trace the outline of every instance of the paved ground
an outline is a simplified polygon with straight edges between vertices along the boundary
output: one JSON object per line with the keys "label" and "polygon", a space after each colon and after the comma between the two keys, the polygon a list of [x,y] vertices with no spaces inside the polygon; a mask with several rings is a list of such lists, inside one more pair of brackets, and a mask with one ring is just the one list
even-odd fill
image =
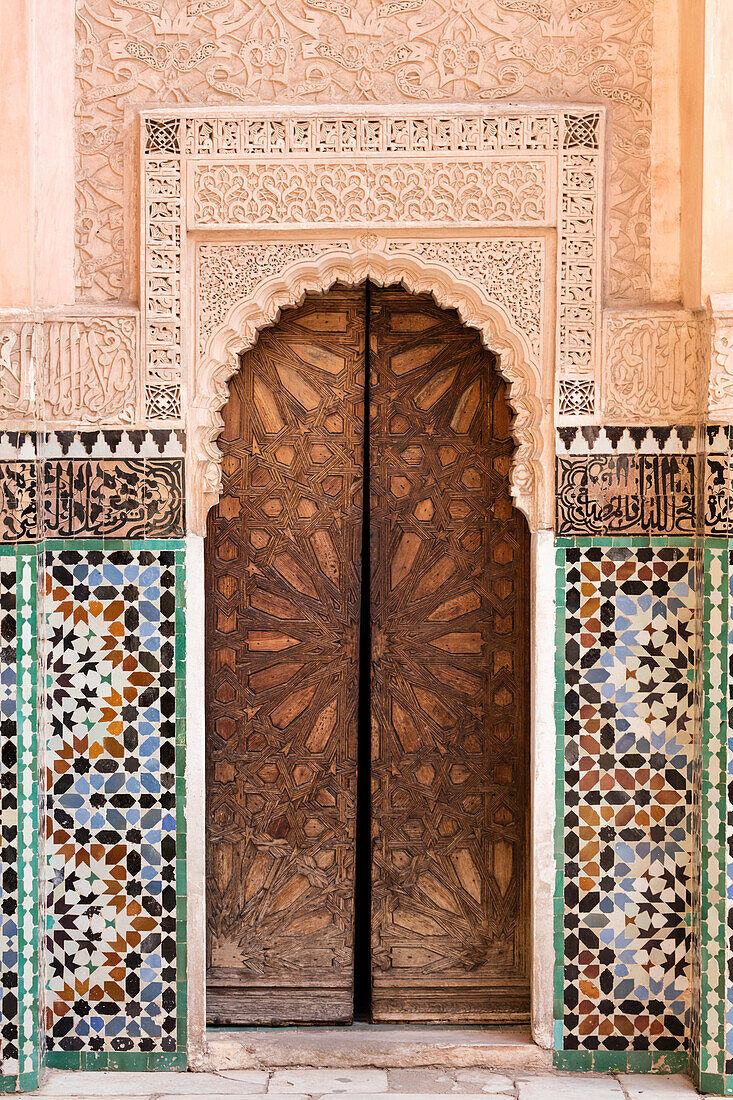
{"label": "paved ground", "polygon": [[350,1069],[296,1069],[265,1071],[248,1070],[200,1074],[147,1074],[50,1072],[41,1091],[30,1095],[48,1100],[93,1100],[113,1097],[117,1100],[230,1100],[234,1097],[244,1100],[263,1096],[285,1100],[338,1100],[346,1094],[351,1100],[417,1100],[427,1097],[431,1100],[459,1096],[464,1100],[485,1100],[486,1096],[516,1100],[681,1100],[698,1095],[688,1079],[677,1076],[628,1075],[600,1076],[548,1074],[532,1075],[503,1075],[480,1069]]}

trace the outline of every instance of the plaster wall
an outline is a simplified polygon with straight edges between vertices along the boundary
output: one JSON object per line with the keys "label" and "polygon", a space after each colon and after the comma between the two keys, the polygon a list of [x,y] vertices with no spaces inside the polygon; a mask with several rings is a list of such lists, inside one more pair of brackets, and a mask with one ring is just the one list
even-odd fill
{"label": "plaster wall", "polygon": [[0,187],[3,197],[5,221],[3,232],[3,262],[0,266],[0,308],[30,307],[34,298],[32,275],[33,230],[34,207],[32,138],[34,122],[35,99],[33,86],[31,0],[7,0],[0,11],[0,65],[3,74],[2,105],[0,112],[0,141],[5,152],[0,165]]}
{"label": "plaster wall", "polygon": [[730,60],[733,49],[733,21],[727,0],[706,0],[705,41],[705,74],[702,181],[702,296],[730,290],[733,284],[733,170],[730,151],[733,146],[733,95]]}

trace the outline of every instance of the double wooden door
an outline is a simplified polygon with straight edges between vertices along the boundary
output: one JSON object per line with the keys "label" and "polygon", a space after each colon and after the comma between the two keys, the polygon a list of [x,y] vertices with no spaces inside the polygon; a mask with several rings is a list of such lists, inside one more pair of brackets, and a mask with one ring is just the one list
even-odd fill
{"label": "double wooden door", "polygon": [[528,1012],[528,531],[508,492],[512,445],[504,386],[477,334],[427,296],[368,286],[309,297],[261,335],[231,382],[222,435],[223,492],[210,516],[206,544],[207,654],[207,793],[208,1017],[213,1024],[346,1023],[353,1017],[355,960],[369,986],[370,1017],[375,1021],[502,1022],[525,1019]]}

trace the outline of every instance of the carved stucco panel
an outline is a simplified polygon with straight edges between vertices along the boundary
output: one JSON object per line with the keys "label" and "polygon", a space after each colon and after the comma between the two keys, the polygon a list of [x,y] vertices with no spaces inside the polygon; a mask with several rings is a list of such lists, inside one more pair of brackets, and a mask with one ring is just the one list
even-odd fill
{"label": "carved stucco panel", "polygon": [[710,363],[708,393],[708,417],[711,422],[724,423],[733,423],[733,295],[716,295],[711,296],[709,309],[710,331]]}
{"label": "carved stucco panel", "polygon": [[[298,231],[300,242],[314,242],[326,232],[400,230],[413,239],[416,227],[432,235],[433,256],[446,247],[435,236],[449,227],[456,246],[450,261],[500,302],[510,323],[520,318],[524,337],[536,350],[539,328],[534,300],[545,293],[545,260],[535,248],[534,266],[503,265],[497,230],[511,218],[513,231],[556,227],[557,255],[554,369],[550,356],[544,369],[555,370],[557,381],[556,412],[560,422],[597,419],[599,311],[603,209],[603,111],[577,108],[532,111],[528,108],[424,110],[334,110],[332,115],[302,108],[292,113],[276,110],[183,113],[155,112],[142,117],[143,185],[145,410],[148,418],[164,424],[183,417],[182,347],[187,230],[243,231],[269,225],[279,233]],[[465,186],[449,186],[445,164],[468,166]],[[386,177],[406,189],[398,202],[385,197]],[[492,174],[503,182],[494,196],[481,185]],[[324,173],[323,151],[339,153]],[[539,167],[538,176],[513,170],[526,164]],[[437,174],[443,179],[437,191],[432,184]],[[473,230],[473,241],[461,234]],[[492,208],[498,225],[491,225]]]}
{"label": "carved stucco panel", "polygon": [[49,321],[44,327],[44,350],[41,380],[41,397],[44,420],[53,424],[69,423],[97,425],[106,424],[130,425],[139,418],[138,403],[139,386],[138,315],[89,316]]}
{"label": "carved stucco panel", "polygon": [[80,296],[100,301],[115,300],[133,291],[135,260],[125,245],[136,238],[131,213],[123,214],[125,152],[134,149],[132,123],[125,132],[125,118],[136,104],[283,104],[290,109],[302,103],[436,103],[571,100],[604,103],[613,111],[609,220],[611,297],[642,300],[648,297],[650,278],[650,177],[652,0],[611,0],[573,5],[564,0],[529,3],[513,0],[396,0],[378,4],[370,0],[196,0],[77,0],[77,279]]}
{"label": "carved stucco panel", "polygon": [[29,315],[17,315],[12,318],[6,317],[0,318],[0,421],[5,422],[10,420],[25,421],[33,420],[35,412],[34,403],[34,380],[42,332],[41,326]]}
{"label": "carved stucco panel", "polygon": [[704,314],[684,311],[608,311],[604,317],[603,400],[603,421],[610,423],[664,424],[697,423],[701,412]]}
{"label": "carved stucco panel", "polygon": [[344,157],[337,160],[317,160],[309,164],[273,162],[195,164],[189,224],[194,227],[282,224],[358,223],[397,224],[406,222],[430,225],[465,223],[486,226],[528,224],[547,225],[551,221],[554,190],[551,186],[553,159],[450,160],[442,163],[414,160],[358,163]]}
{"label": "carved stucco panel", "polygon": [[[216,441],[223,427],[221,411],[228,397],[227,383],[238,368],[240,355],[255,341],[259,329],[276,321],[281,308],[298,303],[306,293],[325,291],[336,282],[358,284],[369,278],[382,285],[401,284],[414,293],[432,293],[439,305],[456,309],[464,322],[480,331],[486,347],[496,354],[500,371],[509,384],[508,395],[514,414],[512,428],[517,444],[512,470],[512,491],[518,506],[526,513],[532,531],[552,527],[554,498],[552,400],[552,378],[533,355],[527,339],[506,313],[463,269],[451,265],[449,252],[441,258],[429,249],[423,254],[420,242],[393,242],[367,233],[347,244],[332,241],[330,247],[298,257],[292,243],[237,246],[205,245],[207,263],[197,265],[201,282],[197,291],[202,297],[221,292],[222,272],[252,265],[261,247],[270,277],[253,282],[243,273],[234,277],[223,320],[211,327],[212,308],[203,301],[199,323],[212,330],[207,338],[200,335],[200,350],[191,377],[188,416],[188,504],[192,532],[204,534],[207,511],[218,499],[221,489],[221,455]],[[217,248],[223,248],[223,263],[215,277],[205,274]],[[515,253],[520,267],[526,262],[526,242],[520,241]],[[245,295],[237,299],[235,288],[249,287]],[[280,271],[277,256],[277,248],[282,248]]]}

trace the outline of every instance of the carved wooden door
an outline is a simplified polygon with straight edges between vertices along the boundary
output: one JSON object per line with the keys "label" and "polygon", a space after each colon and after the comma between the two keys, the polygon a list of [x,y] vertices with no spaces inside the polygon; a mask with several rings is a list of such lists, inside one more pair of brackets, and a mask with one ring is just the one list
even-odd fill
{"label": "carved wooden door", "polygon": [[374,288],[371,293],[370,332],[371,613],[372,633],[372,1016],[377,1021],[487,1022],[526,1019],[529,1007],[527,943],[528,659],[528,531],[508,492],[512,449],[504,385],[476,333],[463,327],[456,313],[440,310],[430,297]]}
{"label": "carved wooden door", "polygon": [[284,313],[278,325],[262,333],[231,383],[220,444],[223,454],[223,495],[209,517],[206,550],[207,620],[207,786],[208,1022],[250,1024],[348,1021],[352,1015],[354,856],[364,370],[364,291],[339,289]]}
{"label": "carved wooden door", "polygon": [[[231,384],[222,437],[224,493],[209,518],[206,554],[207,590],[208,1005],[210,1022],[248,1024],[349,1021],[352,1015],[354,944],[355,857],[360,616],[371,624],[370,709],[362,726],[372,790],[361,788],[373,835],[357,856],[371,886],[371,902],[356,894],[372,921],[356,920],[358,953],[370,964],[372,1017],[384,1021],[484,1022],[518,1020],[527,1016],[528,533],[509,496],[510,436],[504,386],[478,336],[428,298],[371,287],[313,297],[262,334]],[[369,475],[370,600],[360,592],[364,462]],[[369,337],[369,456],[364,456],[366,333]]]}

